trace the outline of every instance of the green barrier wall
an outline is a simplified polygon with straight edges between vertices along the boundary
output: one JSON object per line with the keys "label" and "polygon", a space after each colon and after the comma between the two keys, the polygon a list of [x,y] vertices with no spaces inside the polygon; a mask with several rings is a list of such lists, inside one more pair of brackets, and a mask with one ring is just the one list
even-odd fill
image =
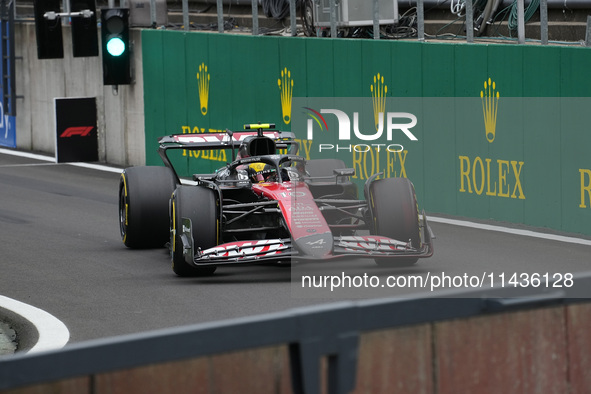
{"label": "green barrier wall", "polygon": [[[245,122],[275,122],[279,129],[294,131],[301,142],[301,154],[311,158],[339,156],[357,170],[356,181],[361,184],[377,168],[388,176],[406,176],[414,182],[421,207],[429,212],[520,223],[591,236],[591,98],[591,49],[575,47],[549,47],[506,45],[479,45],[362,40],[236,36],[238,35],[144,30],[142,34],[147,165],[160,165],[161,161],[157,154],[157,137],[167,134],[239,130]],[[418,118],[416,133],[419,141],[404,140],[404,152],[394,153],[383,151],[318,153],[318,144],[322,141],[337,143],[336,134],[328,134],[319,139],[307,140],[305,130],[307,115],[302,109],[306,99],[322,97],[322,108],[338,108],[340,98],[353,97],[371,100],[379,93],[398,104],[397,98],[406,98],[411,112]],[[173,162],[187,173],[211,172],[231,159],[229,152],[221,151],[195,157],[188,152],[180,152]],[[495,98],[491,107],[494,111],[487,116],[483,106],[489,94]],[[495,132],[487,137],[487,127]]]}

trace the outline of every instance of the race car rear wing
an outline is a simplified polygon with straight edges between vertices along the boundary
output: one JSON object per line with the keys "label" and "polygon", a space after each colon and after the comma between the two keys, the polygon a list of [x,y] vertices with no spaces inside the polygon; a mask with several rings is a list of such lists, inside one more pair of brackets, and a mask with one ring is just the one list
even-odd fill
{"label": "race car rear wing", "polygon": [[[234,132],[228,131],[224,133],[184,134],[173,134],[158,138],[159,147],[157,151],[161,152],[170,149],[205,150],[222,149],[228,149],[237,148],[246,137],[257,136],[257,131],[238,131]],[[263,136],[271,138],[275,141],[279,148],[294,140],[295,136],[292,132],[272,130],[263,131]]]}
{"label": "race car rear wing", "polygon": [[[223,149],[229,149],[238,146],[247,136],[257,136],[257,131],[241,131],[237,132],[192,134],[175,134],[161,137],[157,140],[160,146],[158,150],[177,149],[204,150]],[[271,138],[278,144],[282,142],[292,141],[295,137],[294,133],[274,130],[263,131],[263,136]]]}
{"label": "race car rear wing", "polygon": [[[241,142],[248,137],[265,136],[274,140],[277,148],[281,149],[285,149],[294,144],[297,146],[294,133],[275,130],[264,130],[260,128],[256,130],[250,125],[244,125],[250,131],[228,131],[220,133],[186,134],[176,134],[160,137],[158,140],[159,145],[158,152],[165,165],[172,170],[176,177],[179,184],[180,180],[167,154],[168,149],[179,149],[200,151],[201,150],[235,149],[239,147]],[[271,126],[269,125],[255,125],[258,126]]]}

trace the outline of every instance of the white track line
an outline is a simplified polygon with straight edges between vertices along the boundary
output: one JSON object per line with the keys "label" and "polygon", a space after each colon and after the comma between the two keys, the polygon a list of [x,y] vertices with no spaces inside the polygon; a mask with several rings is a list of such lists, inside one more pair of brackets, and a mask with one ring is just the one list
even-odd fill
{"label": "white track line", "polygon": [[64,163],[70,165],[79,167],[92,169],[102,171],[116,173],[121,173],[122,169],[118,168],[95,164],[78,162],[75,162],[71,163]]}
{"label": "white track line", "polygon": [[[4,154],[16,156],[21,157],[29,158],[42,161],[51,162],[57,164],[55,157],[31,153],[0,148],[0,154]],[[122,169],[103,165],[87,163],[79,162],[72,162],[70,163],[62,163],[64,164],[103,171],[109,172],[120,173],[122,172]]]}
{"label": "white track line", "polygon": [[27,152],[19,151],[8,149],[0,148],[0,153],[9,155],[22,157],[45,161],[55,162],[55,158],[49,156],[36,154]]}
{"label": "white track line", "polygon": [[591,240],[545,233],[528,230],[518,229],[472,222],[463,220],[450,219],[431,216],[427,217],[429,222],[436,222],[458,226],[480,229],[481,230],[493,231],[516,235],[525,236],[561,242],[579,244],[589,246],[591,246]]}
{"label": "white track line", "polygon": [[35,307],[10,298],[0,295],[0,307],[11,311],[21,316],[35,326],[38,332],[39,336],[37,343],[29,350],[29,353],[59,349],[63,347],[68,343],[70,336],[69,331],[65,324],[55,317],[47,312]]}

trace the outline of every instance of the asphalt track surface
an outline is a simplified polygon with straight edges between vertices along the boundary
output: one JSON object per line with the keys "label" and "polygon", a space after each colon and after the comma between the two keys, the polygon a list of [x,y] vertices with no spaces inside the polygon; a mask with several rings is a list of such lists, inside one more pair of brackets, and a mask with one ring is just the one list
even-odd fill
{"label": "asphalt track surface", "polygon": [[[292,282],[291,268],[272,266],[221,267],[212,278],[179,278],[171,271],[167,249],[129,250],[122,244],[119,233],[117,193],[120,174],[67,164],[58,164],[0,153],[0,295],[40,308],[62,321],[70,332],[69,343],[163,328],[274,312],[297,307],[364,297],[363,288],[350,288],[341,292],[324,289],[318,294],[302,289],[298,276]],[[462,276],[495,277],[517,273],[562,274],[588,271],[591,258],[591,241],[568,242],[516,234],[448,223],[444,220],[433,220],[431,225],[437,237],[435,256],[411,268],[380,268],[369,260],[361,260],[327,263],[320,272],[313,266],[303,272],[313,275],[327,273],[361,277],[365,274],[385,280],[388,276]],[[408,287],[403,289],[381,288],[368,296],[377,297],[430,293],[430,289]]]}

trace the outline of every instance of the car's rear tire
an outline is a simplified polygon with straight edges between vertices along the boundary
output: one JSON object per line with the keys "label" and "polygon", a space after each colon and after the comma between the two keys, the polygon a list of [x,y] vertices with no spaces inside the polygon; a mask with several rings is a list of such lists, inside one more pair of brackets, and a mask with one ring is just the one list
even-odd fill
{"label": "car's rear tire", "polygon": [[170,234],[172,269],[178,276],[205,276],[213,274],[216,270],[216,266],[193,267],[186,262],[183,255],[183,246],[181,238],[183,231],[182,218],[189,218],[192,223],[192,233],[195,251],[198,247],[204,250],[216,246],[219,242],[219,216],[218,199],[214,191],[203,187],[187,186],[180,185],[175,190],[172,197],[170,207]]}
{"label": "car's rear tire", "polygon": [[119,210],[120,232],[123,242],[129,248],[153,248],[164,247],[169,240],[168,211],[169,201],[175,186],[175,176],[169,168],[152,166],[126,168],[122,173],[119,186]]}
{"label": "car's rear tire", "polygon": [[[406,178],[387,178],[372,182],[369,188],[369,203],[373,223],[370,227],[372,234],[388,237],[399,241],[406,242],[410,240],[413,247],[418,249],[421,245],[421,241],[417,202],[414,187],[411,181]],[[405,266],[414,265],[419,259],[415,257],[374,259],[379,266]]]}

